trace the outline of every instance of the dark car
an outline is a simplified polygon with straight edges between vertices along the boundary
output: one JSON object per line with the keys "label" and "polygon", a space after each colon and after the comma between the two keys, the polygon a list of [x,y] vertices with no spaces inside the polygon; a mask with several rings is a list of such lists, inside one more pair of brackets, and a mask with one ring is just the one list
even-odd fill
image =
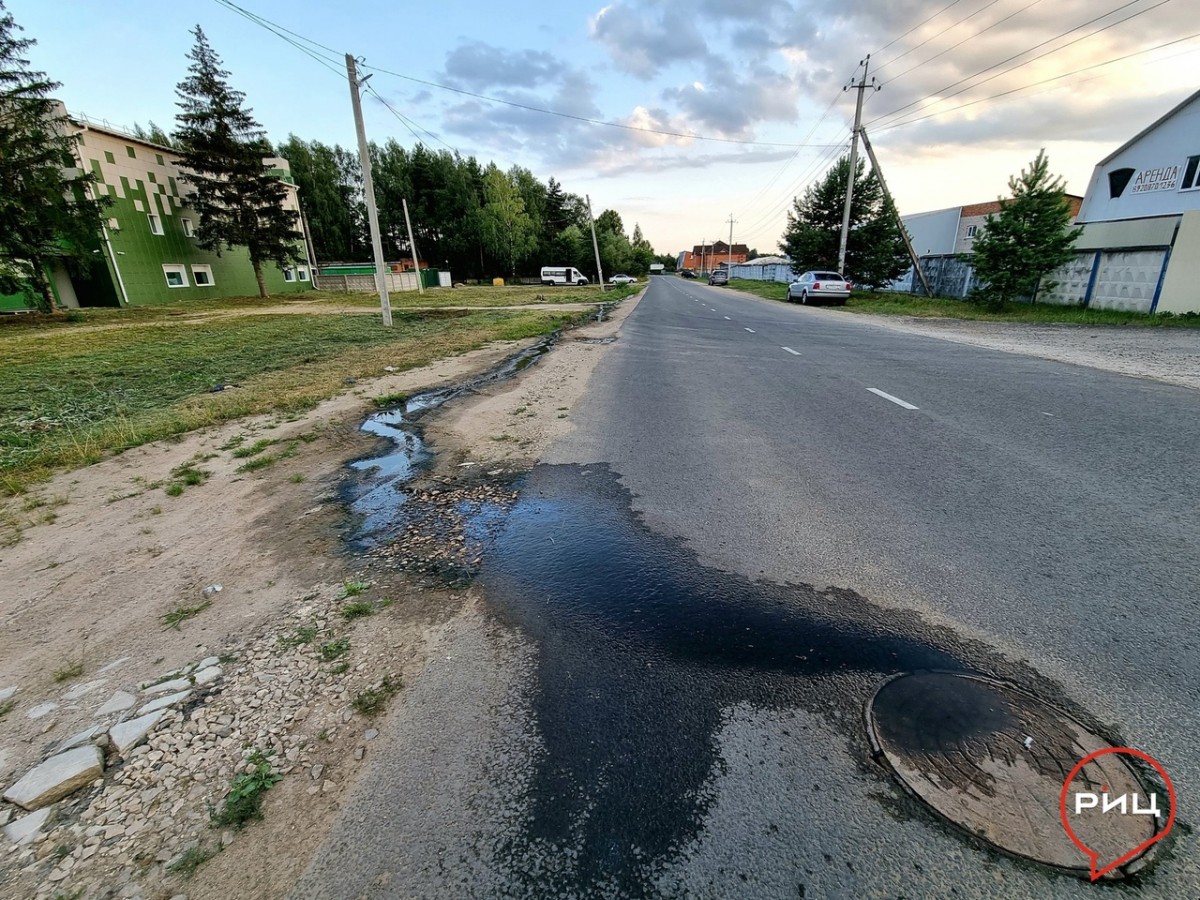
{"label": "dark car", "polygon": [[679,273],[681,277],[686,278],[694,279],[698,277],[696,273],[689,269],[682,269]]}
{"label": "dark car", "polygon": [[716,270],[710,274],[708,281],[708,285],[727,285],[729,281],[729,276],[727,271],[723,270]]}

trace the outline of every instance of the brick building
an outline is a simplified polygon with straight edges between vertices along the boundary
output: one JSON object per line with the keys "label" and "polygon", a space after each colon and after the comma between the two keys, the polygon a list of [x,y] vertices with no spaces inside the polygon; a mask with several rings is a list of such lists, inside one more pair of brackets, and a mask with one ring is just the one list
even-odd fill
{"label": "brick building", "polygon": [[677,258],[677,269],[689,269],[699,272],[707,272],[730,263],[736,264],[746,262],[749,254],[749,248],[744,244],[733,244],[732,248],[727,242],[718,241],[695,246],[691,251],[682,251]]}

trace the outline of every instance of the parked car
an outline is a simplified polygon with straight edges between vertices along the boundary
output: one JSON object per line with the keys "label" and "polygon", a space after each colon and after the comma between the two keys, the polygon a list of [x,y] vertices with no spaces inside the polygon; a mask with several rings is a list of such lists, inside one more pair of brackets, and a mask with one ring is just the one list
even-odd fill
{"label": "parked car", "polygon": [[816,304],[828,302],[838,305],[844,305],[850,296],[852,285],[839,274],[826,271],[809,271],[804,273],[796,280],[789,284],[786,297],[789,302],[798,301],[802,304]]}
{"label": "parked car", "polygon": [[682,269],[679,273],[681,277],[690,279],[694,279],[698,277],[696,273],[689,269]]}
{"label": "parked car", "polygon": [[729,280],[728,272],[724,270],[716,270],[711,273],[708,280],[708,285],[727,285]]}
{"label": "parked car", "polygon": [[619,284],[623,285],[628,284],[637,283],[637,278],[623,274],[618,274],[610,277],[610,284]]}

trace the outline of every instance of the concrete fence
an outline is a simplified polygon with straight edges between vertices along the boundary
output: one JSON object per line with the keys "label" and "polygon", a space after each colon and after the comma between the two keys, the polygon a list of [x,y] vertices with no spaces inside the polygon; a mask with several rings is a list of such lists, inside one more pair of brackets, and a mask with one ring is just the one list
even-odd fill
{"label": "concrete fence", "polygon": [[[377,291],[376,275],[327,275],[315,274],[313,280],[316,288],[322,290],[373,293]],[[397,273],[391,272],[385,274],[388,292],[418,291],[417,276],[413,271]]]}
{"label": "concrete fence", "polygon": [[738,278],[750,280],[769,281],[783,283],[791,283],[795,278],[792,268],[789,264],[773,264],[761,265],[735,264],[729,268],[730,278]]}

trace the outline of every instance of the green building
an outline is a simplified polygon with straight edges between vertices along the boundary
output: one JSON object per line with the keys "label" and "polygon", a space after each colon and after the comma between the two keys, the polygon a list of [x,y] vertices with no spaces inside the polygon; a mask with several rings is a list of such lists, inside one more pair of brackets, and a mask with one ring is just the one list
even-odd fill
{"label": "green building", "polygon": [[[188,205],[188,191],[170,148],[150,142],[84,116],[72,115],[68,119],[79,138],[76,150],[77,164],[96,174],[95,192],[110,199],[101,233],[97,235],[91,265],[57,261],[49,275],[58,302],[62,307],[150,305],[218,297],[257,296],[258,288],[247,252],[239,247],[216,254],[199,248],[193,236],[200,218]],[[312,289],[311,264],[282,268],[267,264],[264,272],[268,291],[273,295]],[[283,205],[299,211],[298,192],[286,160],[275,158],[265,161],[289,189]],[[0,296],[0,311],[36,308],[35,299],[21,295]],[[307,243],[299,229],[296,237],[307,261]]]}

